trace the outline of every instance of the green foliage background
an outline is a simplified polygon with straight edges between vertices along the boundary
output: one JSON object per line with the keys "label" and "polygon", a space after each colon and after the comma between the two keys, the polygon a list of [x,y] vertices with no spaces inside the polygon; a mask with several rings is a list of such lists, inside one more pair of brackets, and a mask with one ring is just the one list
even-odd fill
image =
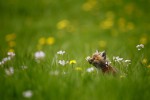
{"label": "green foliage background", "polygon": [[[0,64],[0,100],[20,100],[25,99],[22,94],[24,90],[32,90],[33,96],[29,99],[38,100],[76,100],[74,99],[83,100],[121,100],[146,100],[149,98],[150,88],[150,61],[149,63],[150,49],[150,22],[149,18],[150,16],[149,9],[150,1],[146,0],[31,0],[1,0],[0,3],[0,61],[7,56],[7,52],[11,49],[15,50],[16,55],[14,59],[1,66]],[[92,73],[85,72],[87,68],[92,67],[86,62],[85,58],[93,53],[97,48],[101,51],[106,50],[109,58],[112,62],[112,65],[119,69],[121,73],[117,78],[110,75],[102,75],[101,72],[97,73],[96,71]],[[125,59],[130,59],[131,63],[127,69],[121,64],[117,64],[111,60],[115,56],[119,56]],[[34,53],[40,49],[46,53],[45,59],[40,63],[35,62]],[[63,67],[56,62],[60,59],[69,60],[75,59],[78,62],[72,66],[68,64]],[[39,46],[39,41],[42,37],[46,38],[51,37],[55,39],[54,43],[50,45],[46,44]],[[10,45],[11,41],[7,41],[6,36],[13,33],[17,36],[13,41],[15,45]],[[5,75],[5,69],[12,66],[14,67],[14,74],[10,76]],[[57,58],[57,51],[65,49],[66,54]],[[136,45],[141,43],[146,46],[140,51],[137,50]],[[59,75],[52,75],[49,73],[56,70],[59,71]],[[21,69],[22,64],[28,66],[28,69],[24,70]],[[79,66],[82,70],[80,72],[74,69]],[[122,73],[126,75],[122,79]],[[62,73],[66,72],[66,74]]]}

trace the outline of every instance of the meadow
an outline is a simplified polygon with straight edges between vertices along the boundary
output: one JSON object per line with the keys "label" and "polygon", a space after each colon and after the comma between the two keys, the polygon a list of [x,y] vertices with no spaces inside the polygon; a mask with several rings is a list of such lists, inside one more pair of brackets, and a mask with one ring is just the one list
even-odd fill
{"label": "meadow", "polygon": [[[0,3],[0,100],[78,100],[148,100],[150,97],[150,58],[149,60],[150,52],[150,22],[149,18],[150,16],[149,9],[150,1],[146,0],[31,0],[1,0]],[[108,74],[103,75],[101,71],[97,70],[94,66],[90,65],[86,60],[86,56],[91,56],[96,50],[103,51],[105,50],[107,54],[107,58],[113,66],[119,70],[119,74],[115,77]]]}

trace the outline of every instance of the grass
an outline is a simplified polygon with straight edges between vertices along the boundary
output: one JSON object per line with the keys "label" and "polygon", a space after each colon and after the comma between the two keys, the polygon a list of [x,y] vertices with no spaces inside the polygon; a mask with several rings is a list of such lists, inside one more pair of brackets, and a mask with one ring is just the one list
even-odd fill
{"label": "grass", "polygon": [[[98,99],[107,100],[121,100],[119,99],[128,100],[146,100],[149,98],[150,88],[150,71],[149,67],[150,45],[149,32],[150,26],[148,21],[150,16],[149,11],[149,1],[145,0],[141,1],[141,0],[132,1],[126,0],[107,0],[103,1],[93,0],[65,0],[61,1],[55,0],[33,0],[32,2],[28,0],[5,0],[0,2],[0,9],[1,13],[0,20],[0,61],[2,61],[4,57],[7,57],[7,52],[13,50],[16,54],[14,58],[4,64],[0,65],[0,100],[20,100],[24,99],[41,100],[77,100],[100,100]],[[88,56],[91,56],[97,49],[101,51],[106,50],[107,52],[107,56],[112,63],[111,65],[116,67],[121,73],[116,77],[109,75],[103,75],[95,69],[94,72],[88,73],[86,70],[92,66],[84,59]],[[112,60],[113,56],[119,56],[125,59],[131,60],[131,63],[128,67],[122,63],[116,63]],[[40,50],[47,56],[38,63],[35,60],[34,53]],[[57,60],[76,60],[77,63],[73,65],[67,64],[64,66],[59,65]],[[33,94],[31,97],[27,98],[23,96],[23,91],[31,90]],[[13,75],[7,75],[5,70],[11,67],[15,68]],[[144,44],[144,48],[138,51],[136,47],[139,44]],[[63,55],[57,55],[58,50],[64,50],[67,52]],[[26,66],[29,68],[23,70],[21,66]],[[48,41],[48,38],[53,39]],[[80,71],[75,69],[80,68]]]}

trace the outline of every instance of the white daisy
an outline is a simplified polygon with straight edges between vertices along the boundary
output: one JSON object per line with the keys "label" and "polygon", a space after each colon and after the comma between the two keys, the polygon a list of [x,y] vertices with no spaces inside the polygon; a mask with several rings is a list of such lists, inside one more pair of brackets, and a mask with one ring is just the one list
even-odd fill
{"label": "white daisy", "polygon": [[64,60],[59,60],[58,63],[63,66],[65,66],[66,63],[68,63]]}
{"label": "white daisy", "polygon": [[128,62],[127,63],[132,61],[130,60],[124,60],[124,62]]}
{"label": "white daisy", "polygon": [[26,90],[28,91],[25,91],[22,93],[25,98],[31,98],[33,94],[31,90]]}
{"label": "white daisy", "polygon": [[117,57],[113,57],[113,59],[116,63],[117,62],[123,61],[123,58],[120,58],[118,55]]}
{"label": "white daisy", "polygon": [[92,67],[89,68],[88,67],[86,71],[89,72],[89,73],[94,71],[94,68]]}
{"label": "white daisy", "polygon": [[135,47],[139,50],[140,50],[145,47],[144,46],[143,44],[140,44]]}
{"label": "white daisy", "polygon": [[7,55],[11,57],[14,57],[15,55],[15,53],[13,52],[8,52]]}
{"label": "white daisy", "polygon": [[66,52],[61,50],[56,53],[60,55],[66,54],[64,53]]}
{"label": "white daisy", "polygon": [[13,75],[14,73],[14,69],[15,68],[11,67],[7,69],[5,69],[6,76],[7,75]]}
{"label": "white daisy", "polygon": [[34,57],[35,55],[35,59],[43,59],[45,57],[45,53],[42,51],[37,51],[36,53],[35,51]]}
{"label": "white daisy", "polygon": [[2,61],[6,62],[11,60],[11,57],[8,56],[8,57],[3,58]]}

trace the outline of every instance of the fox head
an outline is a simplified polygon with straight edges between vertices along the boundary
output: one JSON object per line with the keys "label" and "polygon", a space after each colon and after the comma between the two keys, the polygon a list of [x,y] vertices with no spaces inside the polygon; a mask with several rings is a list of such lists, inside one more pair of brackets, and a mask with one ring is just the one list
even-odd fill
{"label": "fox head", "polygon": [[88,62],[98,68],[101,67],[103,67],[107,65],[108,64],[106,60],[106,52],[105,51],[101,52],[96,51],[92,56],[92,57],[88,59]]}

